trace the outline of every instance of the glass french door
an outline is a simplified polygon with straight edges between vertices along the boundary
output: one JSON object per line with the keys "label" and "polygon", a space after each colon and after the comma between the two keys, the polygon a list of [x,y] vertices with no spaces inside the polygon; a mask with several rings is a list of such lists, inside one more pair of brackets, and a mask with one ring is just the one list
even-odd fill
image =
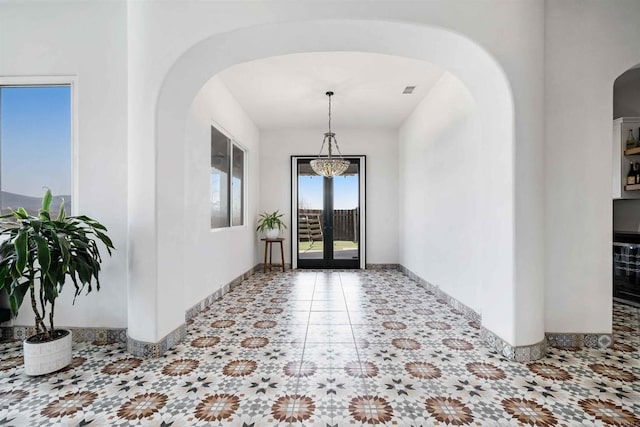
{"label": "glass french door", "polygon": [[294,156],[292,160],[292,209],[293,214],[292,241],[292,249],[294,268],[365,268],[364,251],[364,176],[365,156],[345,157],[351,165],[343,175],[331,178],[327,178],[316,175],[309,164],[313,157]]}

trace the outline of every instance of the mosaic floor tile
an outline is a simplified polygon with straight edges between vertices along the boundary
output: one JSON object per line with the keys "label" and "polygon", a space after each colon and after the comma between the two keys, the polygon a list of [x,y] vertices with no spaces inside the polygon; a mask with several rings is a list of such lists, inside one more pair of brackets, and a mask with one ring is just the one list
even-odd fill
{"label": "mosaic floor tile", "polygon": [[65,370],[42,377],[28,377],[23,374],[21,342],[0,342],[0,425],[17,426],[83,425],[98,426],[306,426],[321,427],[377,425],[408,426],[459,425],[513,426],[520,425],[571,426],[640,425],[640,309],[614,303],[614,347],[606,349],[560,350],[552,347],[545,359],[525,364],[508,361],[480,341],[479,326],[397,271],[299,271],[253,275],[190,321],[186,339],[157,359],[139,359],[128,354],[123,346],[74,343],[74,360]]}

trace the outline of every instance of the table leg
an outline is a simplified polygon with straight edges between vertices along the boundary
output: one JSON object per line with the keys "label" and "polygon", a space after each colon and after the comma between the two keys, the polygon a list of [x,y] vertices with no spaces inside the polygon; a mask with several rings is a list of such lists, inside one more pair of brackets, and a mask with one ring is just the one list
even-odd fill
{"label": "table leg", "polygon": [[265,241],[265,250],[264,257],[263,272],[266,273],[267,269],[267,259],[268,243],[269,242]]}
{"label": "table leg", "polygon": [[269,269],[271,272],[273,265],[272,260],[273,250],[272,243],[274,242],[269,242]]}
{"label": "table leg", "polygon": [[279,241],[280,245],[281,253],[282,271],[285,272],[285,263],[284,254],[283,245],[283,241]]}

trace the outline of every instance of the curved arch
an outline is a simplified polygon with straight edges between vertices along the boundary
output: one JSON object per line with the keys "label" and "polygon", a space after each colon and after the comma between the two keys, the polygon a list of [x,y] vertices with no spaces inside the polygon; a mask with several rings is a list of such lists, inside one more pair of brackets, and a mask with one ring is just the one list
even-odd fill
{"label": "curved arch", "polygon": [[640,68],[640,62],[637,62],[637,60],[626,60],[625,59],[624,64],[620,64],[620,66],[615,67],[616,72],[615,70],[613,77],[614,84],[616,80],[623,74],[631,70]]}
{"label": "curved arch", "polygon": [[[635,107],[634,109],[635,103],[631,101],[636,94],[638,81],[640,77],[640,63],[634,63],[634,64],[620,72],[614,77],[611,85],[612,91],[613,119],[621,117],[638,116],[640,111]],[[622,97],[626,102],[619,102]],[[629,90],[629,85],[631,85],[631,90]]]}
{"label": "curved arch", "polygon": [[[184,141],[187,113],[197,92],[212,76],[233,65],[257,59],[294,53],[328,51],[357,51],[402,56],[432,62],[454,74],[465,84],[475,99],[480,113],[486,154],[480,159],[486,170],[483,208],[492,213],[483,221],[485,252],[481,281],[483,325],[511,344],[538,342],[544,334],[541,321],[529,325],[524,337],[516,331],[515,235],[514,162],[514,116],[511,89],[503,70],[485,50],[467,38],[445,29],[395,22],[355,20],[322,20],[265,25],[214,35],[193,46],[178,59],[164,79],[157,101],[155,151],[155,236],[157,244],[154,279],[147,282],[156,284],[154,313],[164,313],[155,328],[157,334],[162,336],[184,322],[183,314],[173,303],[180,293],[172,290],[181,279],[175,271],[176,258],[185,244],[181,231],[185,216],[182,206],[166,195],[184,193]],[[129,294],[130,304],[145,304],[141,297]],[[149,292],[136,293],[148,299]],[[130,318],[130,326],[139,320]]]}

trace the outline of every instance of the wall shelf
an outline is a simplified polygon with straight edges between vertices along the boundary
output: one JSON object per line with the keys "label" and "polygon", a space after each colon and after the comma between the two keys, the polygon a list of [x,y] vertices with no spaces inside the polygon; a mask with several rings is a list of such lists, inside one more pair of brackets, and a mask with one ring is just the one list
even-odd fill
{"label": "wall shelf", "polygon": [[624,151],[624,154],[625,156],[640,155],[640,147],[636,147],[634,148],[628,149]]}
{"label": "wall shelf", "polygon": [[636,147],[626,150],[626,141],[630,130],[637,136],[637,129],[640,128],[640,117],[621,117],[613,121],[612,146],[613,173],[612,178],[612,183],[613,199],[640,199],[640,184],[636,185],[626,185],[627,174],[632,163],[640,162],[640,147]]}

